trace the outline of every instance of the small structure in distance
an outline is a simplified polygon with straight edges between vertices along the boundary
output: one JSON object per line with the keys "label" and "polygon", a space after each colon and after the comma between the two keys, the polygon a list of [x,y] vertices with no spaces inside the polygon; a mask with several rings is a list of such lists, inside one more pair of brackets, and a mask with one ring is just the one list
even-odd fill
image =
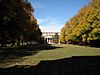
{"label": "small structure in distance", "polygon": [[42,38],[43,36],[45,41],[43,42],[50,44],[58,44],[59,42],[59,40],[60,32],[42,32]]}

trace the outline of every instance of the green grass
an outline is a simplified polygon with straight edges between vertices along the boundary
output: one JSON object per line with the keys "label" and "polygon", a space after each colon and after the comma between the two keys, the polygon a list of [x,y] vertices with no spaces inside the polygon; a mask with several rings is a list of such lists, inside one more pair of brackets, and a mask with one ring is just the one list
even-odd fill
{"label": "green grass", "polygon": [[[45,50],[36,50],[34,51],[33,49],[33,52],[37,51],[36,52],[38,53],[29,56],[25,56],[17,59],[17,61],[11,62],[8,64],[6,64],[6,67],[17,65],[37,65],[40,61],[45,60],[55,60],[64,58],[68,58],[74,56],[95,56],[100,55],[100,48],[87,47],[83,46],[68,45],[64,45],[60,44],[62,45],[58,44],[60,45],[51,45],[56,47],[60,47],[62,48],[57,48],[48,50],[44,49]],[[5,67],[4,65],[3,67]]]}
{"label": "green grass", "polygon": [[[69,45],[67,45],[63,48],[58,48],[51,50],[45,50],[39,51],[36,55],[32,56],[29,57],[33,59],[31,60],[54,60],[68,57],[77,56],[89,56],[100,55],[100,48],[96,48],[84,47]],[[28,57],[23,57],[26,58]],[[59,45],[58,44],[58,46],[59,46]]]}

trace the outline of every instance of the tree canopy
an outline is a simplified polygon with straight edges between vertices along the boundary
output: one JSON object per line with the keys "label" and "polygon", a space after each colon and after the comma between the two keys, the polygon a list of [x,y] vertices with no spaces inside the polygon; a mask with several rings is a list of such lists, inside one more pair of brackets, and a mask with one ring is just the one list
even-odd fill
{"label": "tree canopy", "polygon": [[[88,45],[88,44],[94,45],[93,43],[95,42],[96,46],[97,45],[99,45],[100,40],[100,0],[91,0],[87,6],[85,6],[82,8],[80,10],[76,15],[69,20],[61,30],[61,35],[60,39],[61,37],[61,42],[68,41],[66,42],[71,41],[71,43],[76,44]],[[95,41],[93,42],[91,41]],[[98,40],[99,42],[97,42]]]}
{"label": "tree canopy", "polygon": [[20,43],[20,39],[19,41],[17,40],[22,38],[20,37],[23,36],[23,38],[25,41],[30,40],[30,37],[32,38],[31,40],[40,41],[41,37],[41,33],[42,34],[38,24],[37,25],[37,20],[35,18],[33,14],[34,12],[34,10],[30,3],[26,0],[0,0],[0,42],[3,47],[5,42],[6,43],[9,39],[11,41],[15,39],[15,41],[16,39],[18,43]]}

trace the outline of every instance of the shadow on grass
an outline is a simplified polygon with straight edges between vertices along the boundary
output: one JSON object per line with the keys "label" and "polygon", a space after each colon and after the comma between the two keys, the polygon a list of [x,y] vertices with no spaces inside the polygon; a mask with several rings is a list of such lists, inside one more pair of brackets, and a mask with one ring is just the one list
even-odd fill
{"label": "shadow on grass", "polygon": [[41,50],[50,50],[58,48],[62,48],[61,47],[57,47],[49,45],[36,45],[32,46],[28,45],[29,46],[23,46],[11,48],[4,48],[0,49],[0,63],[3,63],[8,61],[9,59],[9,61],[12,60],[13,62],[13,59],[18,59],[25,56],[29,56],[34,55],[40,51]]}
{"label": "shadow on grass", "polygon": [[41,61],[38,65],[34,66],[30,65],[20,66],[18,65],[4,69],[0,69],[0,74],[15,75],[21,74],[25,75],[23,74],[32,75],[100,75],[100,56],[79,56],[81,57],[74,56],[76,57],[62,59],[51,61]]}

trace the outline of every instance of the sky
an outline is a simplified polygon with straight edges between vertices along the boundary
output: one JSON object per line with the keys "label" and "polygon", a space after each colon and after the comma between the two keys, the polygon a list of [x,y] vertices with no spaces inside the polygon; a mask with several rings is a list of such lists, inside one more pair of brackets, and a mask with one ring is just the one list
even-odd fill
{"label": "sky", "polygon": [[84,6],[88,4],[90,1],[91,0],[29,0],[32,5],[34,9],[35,10],[33,15],[34,15],[37,20],[37,21],[42,32],[60,32],[61,28],[65,25],[67,21],[75,15],[76,15],[79,10]]}

